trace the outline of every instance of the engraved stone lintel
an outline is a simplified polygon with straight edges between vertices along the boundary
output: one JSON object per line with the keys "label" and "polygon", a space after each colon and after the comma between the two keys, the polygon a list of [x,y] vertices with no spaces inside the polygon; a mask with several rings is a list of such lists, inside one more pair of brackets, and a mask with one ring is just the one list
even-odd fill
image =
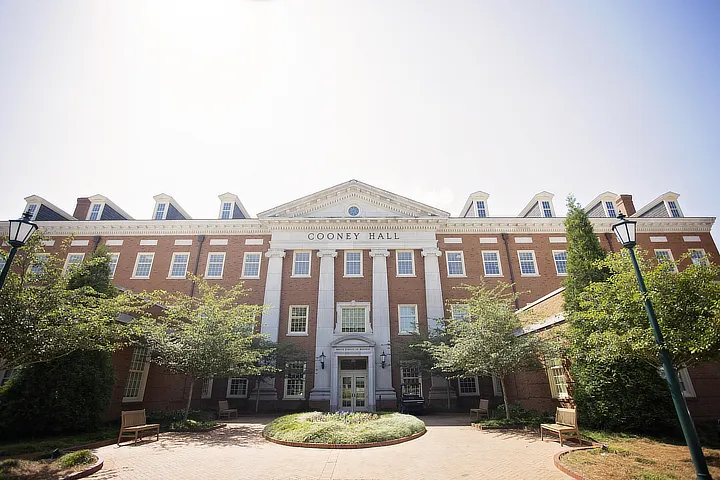
{"label": "engraved stone lintel", "polygon": [[369,255],[372,257],[377,257],[381,256],[384,257],[388,257],[390,254],[389,250],[385,249],[373,249],[372,251],[371,249]]}
{"label": "engraved stone lintel", "polygon": [[337,257],[337,252],[336,250],[328,249],[322,249],[317,252],[317,256],[321,258],[325,256]]}
{"label": "engraved stone lintel", "polygon": [[423,257],[430,256],[435,256],[440,257],[442,253],[439,248],[426,248],[421,251]]}
{"label": "engraved stone lintel", "polygon": [[271,249],[264,253],[267,258],[284,258],[286,254],[285,250],[281,249]]}

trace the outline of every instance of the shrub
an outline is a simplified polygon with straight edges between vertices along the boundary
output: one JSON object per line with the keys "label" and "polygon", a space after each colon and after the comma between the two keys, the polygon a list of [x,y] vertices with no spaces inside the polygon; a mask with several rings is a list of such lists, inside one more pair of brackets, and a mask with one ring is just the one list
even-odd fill
{"label": "shrub", "polygon": [[[165,427],[166,427],[176,422],[181,422],[184,417],[185,410],[156,411],[147,413],[147,423],[157,423]],[[204,410],[189,410],[188,419],[200,421],[207,421],[214,420],[216,416],[216,412]]]}
{"label": "shrub", "polygon": [[59,459],[59,463],[62,468],[69,468],[80,465],[90,464],[96,462],[96,457],[88,450],[81,450],[64,455]]}
{"label": "shrub", "polygon": [[22,368],[18,374],[0,390],[0,430],[8,437],[50,435],[80,432],[99,429],[103,423],[103,417],[108,407],[114,382],[114,374],[109,353],[97,351],[79,351],[49,362],[35,364]]}
{"label": "shrub", "polygon": [[584,428],[596,428],[617,431],[631,431],[641,433],[665,433],[677,429],[676,417],[667,383],[659,374],[655,367],[641,361],[625,361],[608,364],[574,364],[571,369],[575,384],[574,399],[577,405],[580,426]]}
{"label": "shrub", "polygon": [[189,431],[204,431],[209,429],[218,425],[218,422],[212,421],[198,421],[189,419],[187,420],[183,420],[172,422],[170,425],[170,430],[175,431],[180,431],[184,432]]}

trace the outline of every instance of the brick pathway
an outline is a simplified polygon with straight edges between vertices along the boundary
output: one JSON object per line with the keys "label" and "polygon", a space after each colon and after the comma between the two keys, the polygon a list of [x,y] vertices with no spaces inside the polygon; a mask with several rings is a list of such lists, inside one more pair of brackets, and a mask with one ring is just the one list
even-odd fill
{"label": "brick pathway", "polygon": [[352,450],[308,449],[282,446],[265,441],[260,434],[263,427],[272,417],[243,418],[225,428],[204,434],[162,434],[159,442],[152,441],[121,447],[114,445],[100,448],[96,451],[105,461],[105,467],[90,479],[144,480],[245,479],[260,480],[281,479],[285,480],[418,479],[569,479],[553,466],[552,456],[562,448],[557,442],[540,442],[538,438],[513,434],[481,432],[469,427],[467,417],[425,416],[428,433],[416,440],[393,446]]}

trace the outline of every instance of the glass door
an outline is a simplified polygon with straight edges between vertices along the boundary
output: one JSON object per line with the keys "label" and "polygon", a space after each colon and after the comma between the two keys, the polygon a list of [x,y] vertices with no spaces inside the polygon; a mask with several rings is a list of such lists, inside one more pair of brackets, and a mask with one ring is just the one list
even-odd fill
{"label": "glass door", "polygon": [[363,375],[355,375],[354,378],[355,402],[355,406],[354,411],[360,410],[364,411],[366,408],[366,390],[365,383],[366,377]]}
{"label": "glass door", "polygon": [[367,402],[366,397],[366,375],[348,374],[343,374],[341,377],[341,400],[340,405],[342,410],[348,410],[353,412],[358,411],[365,411]]}

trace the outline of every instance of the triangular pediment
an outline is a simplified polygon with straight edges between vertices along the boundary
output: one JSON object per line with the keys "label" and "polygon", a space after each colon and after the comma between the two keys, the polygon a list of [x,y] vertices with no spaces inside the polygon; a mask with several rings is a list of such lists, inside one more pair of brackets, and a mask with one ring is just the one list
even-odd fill
{"label": "triangular pediment", "polygon": [[354,180],[346,182],[284,204],[258,214],[258,218],[408,218],[449,217],[449,213],[379,188]]}

